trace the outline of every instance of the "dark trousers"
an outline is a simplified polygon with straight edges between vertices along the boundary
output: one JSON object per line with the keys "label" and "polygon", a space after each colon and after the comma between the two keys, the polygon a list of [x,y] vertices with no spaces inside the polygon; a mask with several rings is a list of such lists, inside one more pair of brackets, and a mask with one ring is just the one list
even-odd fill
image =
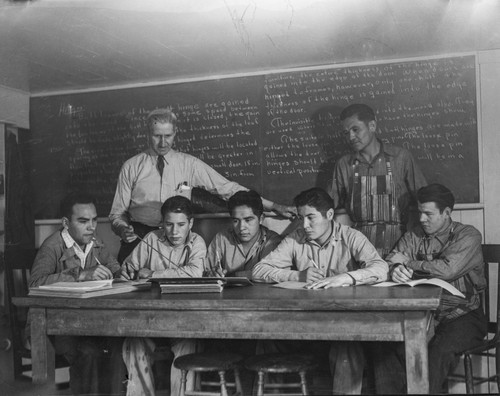
{"label": "dark trousers", "polygon": [[99,385],[99,378],[100,366],[102,362],[103,352],[101,338],[92,337],[56,336],[54,339],[54,345],[55,353],[63,355],[70,365],[69,369],[70,379],[70,389],[74,395],[98,394],[100,392]]}
{"label": "dark trousers", "polygon": [[86,337],[64,336],[57,336],[53,338],[55,354],[63,355],[70,365],[69,369],[70,379],[70,388],[73,395],[118,395],[124,393],[126,388],[124,384],[126,371],[121,354],[121,346],[123,342],[123,338],[113,337]]}
{"label": "dark trousers", "polygon": [[[120,264],[127,258],[134,249],[141,241],[138,237],[137,239],[129,243],[122,240],[120,246],[117,259]],[[129,223],[134,227],[134,231],[136,235],[138,235],[141,239],[150,232],[159,229],[159,227],[154,227],[146,225],[141,223],[134,222]]]}
{"label": "dark trousers", "polygon": [[[208,352],[238,353],[245,359],[255,355],[257,348],[257,340],[227,339],[220,340],[218,339],[204,339],[202,345],[203,351]],[[243,367],[239,368],[240,377],[244,395],[250,395],[254,394],[253,390],[255,377],[254,373]],[[214,380],[218,380],[217,376]]]}
{"label": "dark trousers", "polygon": [[[438,324],[435,329],[435,334],[428,345],[429,377],[430,394],[446,393],[443,389],[448,375],[452,373],[459,361],[458,353],[462,351],[473,347],[481,343],[487,332],[487,322],[483,310],[479,308],[451,321]],[[371,358],[374,364],[376,390],[378,394],[406,394],[406,377],[404,343],[385,343],[373,343],[369,346]]]}

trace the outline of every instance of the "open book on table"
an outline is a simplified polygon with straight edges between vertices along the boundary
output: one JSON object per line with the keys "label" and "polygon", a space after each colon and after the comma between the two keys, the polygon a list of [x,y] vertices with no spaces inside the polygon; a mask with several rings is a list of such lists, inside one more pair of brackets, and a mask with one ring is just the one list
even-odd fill
{"label": "open book on table", "polygon": [[419,285],[431,285],[438,286],[446,290],[453,295],[465,298],[465,295],[449,283],[443,280],[435,278],[425,279],[412,280],[405,283],[400,283],[388,281],[389,282],[381,282],[372,286],[379,287],[404,286],[409,286],[413,287]]}

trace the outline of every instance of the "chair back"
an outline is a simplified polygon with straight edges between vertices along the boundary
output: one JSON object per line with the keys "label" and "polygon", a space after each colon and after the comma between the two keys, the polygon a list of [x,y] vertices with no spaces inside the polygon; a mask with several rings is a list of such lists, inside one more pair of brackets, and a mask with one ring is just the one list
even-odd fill
{"label": "chair back", "polygon": [[25,348],[23,338],[28,314],[27,309],[15,306],[12,302],[13,297],[27,296],[28,290],[28,285],[31,268],[37,251],[36,249],[24,249],[7,245],[4,254],[6,287],[9,317],[12,339],[12,344],[14,363],[14,374],[15,378],[20,377],[26,368],[22,364],[22,358],[28,358],[31,356],[30,351]]}
{"label": "chair back", "polygon": [[[500,336],[500,295],[499,291],[500,287],[500,278],[499,274],[500,266],[500,244],[483,244],[482,247],[485,266],[485,272],[487,283],[484,306],[488,319],[488,333],[495,334],[496,338]],[[493,322],[490,311],[492,301],[494,304],[493,296],[496,291],[496,314]]]}

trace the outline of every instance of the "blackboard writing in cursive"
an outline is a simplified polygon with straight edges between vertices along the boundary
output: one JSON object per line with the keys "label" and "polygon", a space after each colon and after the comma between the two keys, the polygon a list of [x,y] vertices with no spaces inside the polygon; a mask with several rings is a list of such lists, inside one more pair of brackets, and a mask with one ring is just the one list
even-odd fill
{"label": "blackboard writing in cursive", "polygon": [[301,190],[317,185],[324,187],[328,185],[335,160],[349,150],[342,135],[338,115],[347,104],[358,102],[367,103],[377,111],[379,136],[383,141],[404,147],[412,152],[429,182],[440,182],[450,187],[460,203],[479,203],[479,176],[475,57],[471,55],[424,60],[411,60],[358,66],[318,68],[252,76],[65,95],[34,97],[31,101],[31,132],[22,138],[22,148],[28,155],[34,192],[35,215],[38,219],[59,217],[57,210],[60,199],[68,190],[83,189],[97,195],[99,216],[106,216],[109,212],[120,168],[124,161],[147,147],[145,118],[150,109],[171,106],[180,119],[176,145],[179,150],[190,153],[206,162],[230,179],[261,192],[266,198],[287,204]]}

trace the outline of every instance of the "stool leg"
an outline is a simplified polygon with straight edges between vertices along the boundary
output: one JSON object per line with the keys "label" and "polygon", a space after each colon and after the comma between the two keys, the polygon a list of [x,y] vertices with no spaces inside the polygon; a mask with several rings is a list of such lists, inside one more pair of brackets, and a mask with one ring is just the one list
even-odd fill
{"label": "stool leg", "polygon": [[200,372],[196,372],[195,370],[194,375],[194,386],[193,390],[201,390],[201,377],[202,373]]}
{"label": "stool leg", "polygon": [[470,355],[466,354],[464,356],[464,367],[466,383],[466,393],[469,394],[473,394],[474,392],[474,383],[473,376],[472,363]]}
{"label": "stool leg", "polygon": [[264,392],[264,372],[260,371],[258,373],[258,387],[257,396],[263,396]]}
{"label": "stool leg", "polygon": [[220,381],[221,392],[221,396],[228,396],[226,384],[225,375],[225,371],[219,371]]}
{"label": "stool leg", "polygon": [[299,373],[301,381],[301,385],[302,393],[303,396],[307,396],[308,394],[306,378],[306,372],[304,371],[300,371]]}
{"label": "stool leg", "polygon": [[181,370],[181,387],[180,396],[185,396],[186,387],[187,379],[187,371],[185,370]]}
{"label": "stool leg", "polygon": [[243,388],[240,376],[240,373],[238,368],[234,368],[234,374],[236,391],[239,396],[243,396]]}

